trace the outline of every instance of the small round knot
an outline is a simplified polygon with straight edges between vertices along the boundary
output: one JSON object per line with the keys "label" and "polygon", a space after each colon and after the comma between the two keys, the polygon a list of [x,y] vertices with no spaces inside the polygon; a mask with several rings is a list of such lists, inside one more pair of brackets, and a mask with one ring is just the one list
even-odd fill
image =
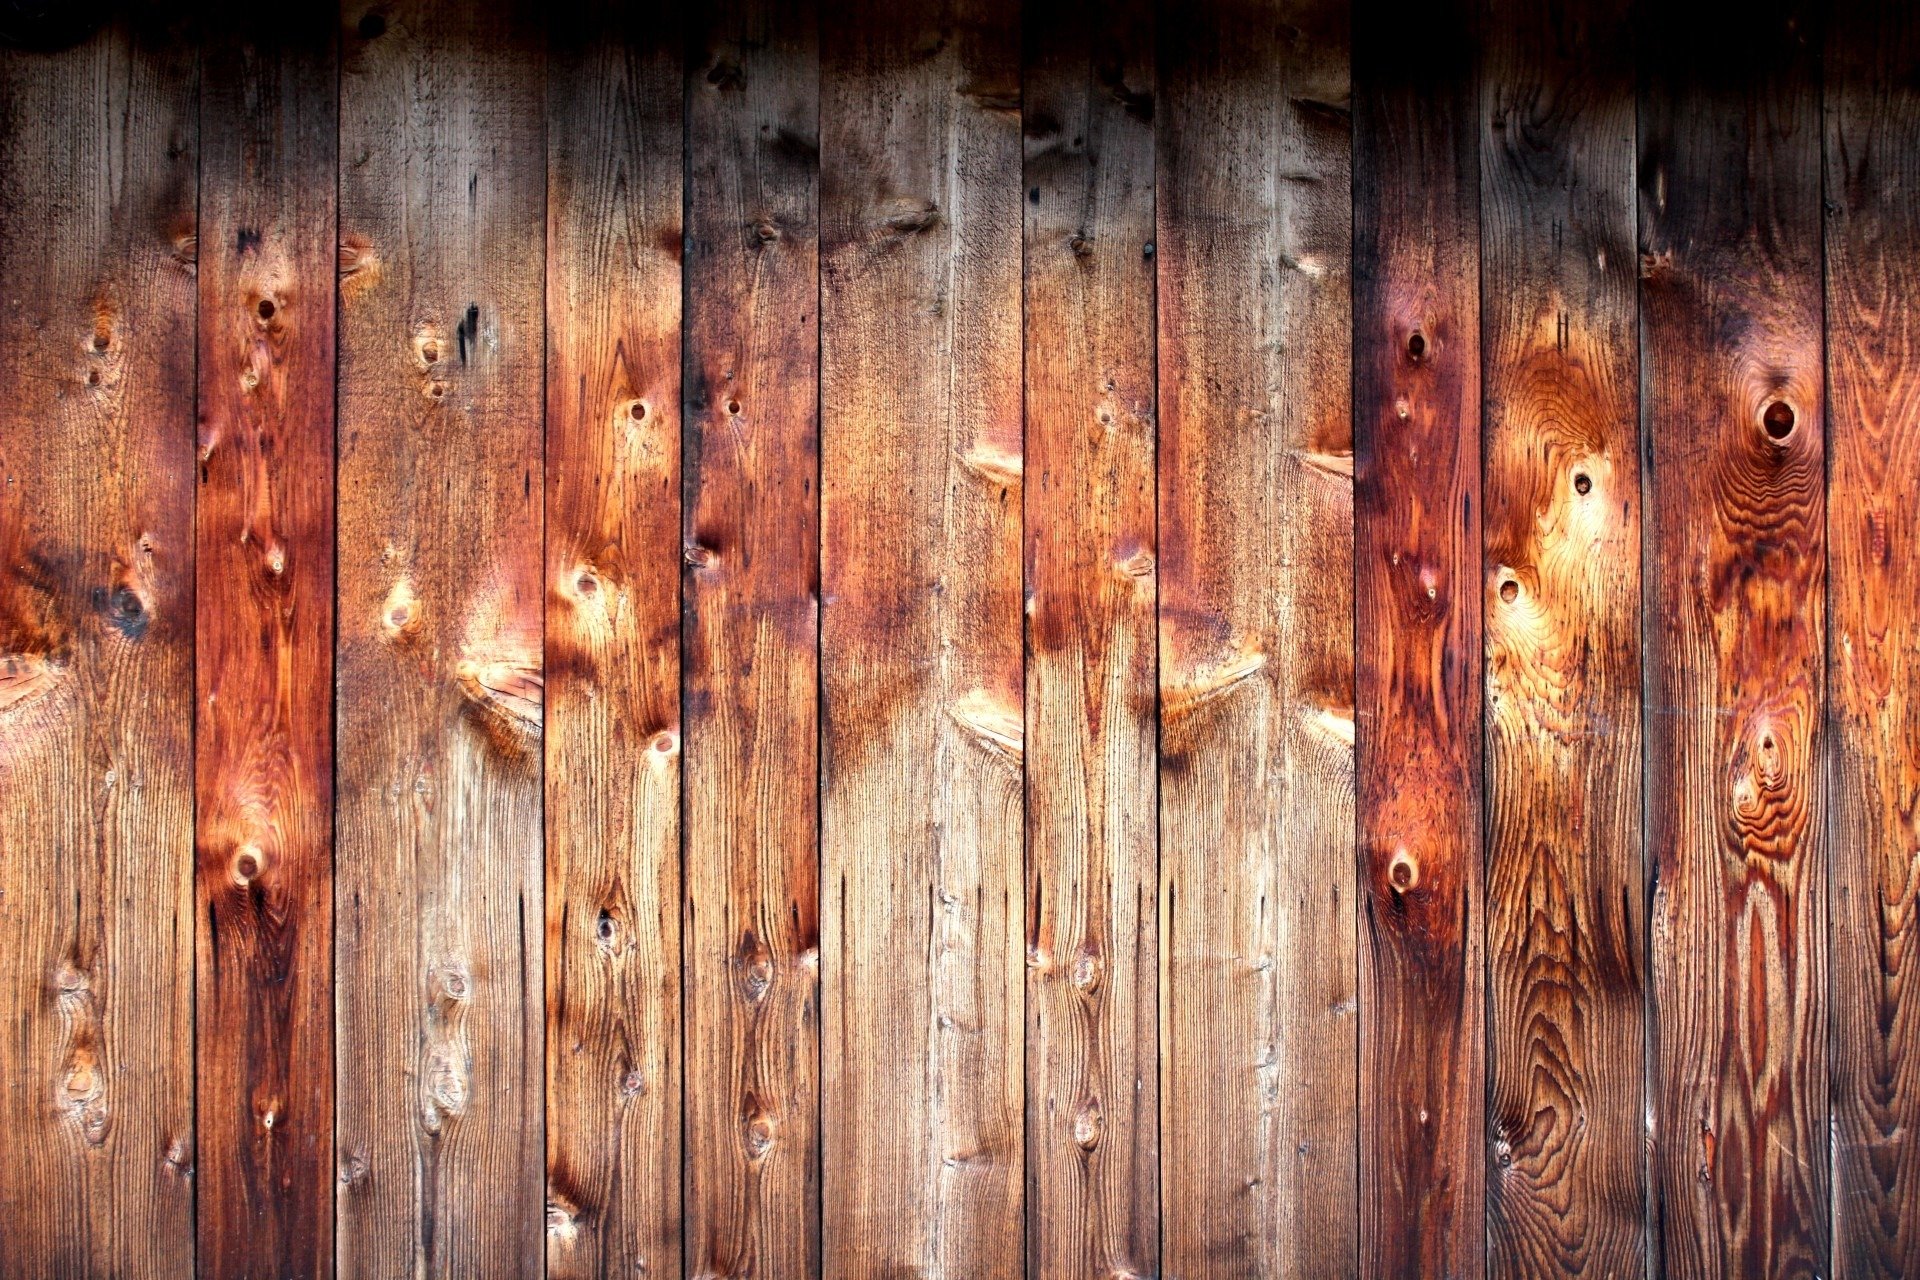
{"label": "small round knot", "polygon": [[1776,441],[1784,441],[1793,431],[1796,424],[1796,417],[1793,408],[1784,400],[1776,399],[1768,404],[1763,413],[1762,420],[1764,428],[1769,437]]}

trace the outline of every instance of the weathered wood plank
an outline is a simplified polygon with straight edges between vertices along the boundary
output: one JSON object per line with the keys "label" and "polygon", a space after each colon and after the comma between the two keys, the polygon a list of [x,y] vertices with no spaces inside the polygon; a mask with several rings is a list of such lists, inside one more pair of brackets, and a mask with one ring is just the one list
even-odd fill
{"label": "weathered wood plank", "polygon": [[1020,1272],[1023,1163],[1022,937],[1021,218],[1017,16],[1007,0],[848,0],[822,16],[821,150],[823,619],[823,1053],[824,1247],[834,1276],[1007,1276]]}
{"label": "weathered wood plank", "polygon": [[1628,1276],[1645,1270],[1644,957],[1640,704],[1640,494],[1634,182],[1634,86],[1631,39],[1624,0],[1587,0],[1551,10],[1522,0],[1495,0],[1488,17],[1480,99],[1485,446],[1484,611],[1486,620],[1487,952],[1489,971],[1489,1273]]}
{"label": "weathered wood plank", "polygon": [[198,360],[200,481],[197,517],[197,1062],[199,1274],[214,1277],[333,1274],[333,739],[332,735],[337,84],[334,15],[318,10],[263,19],[256,10],[233,10],[203,26]]}
{"label": "weathered wood plank", "polygon": [[682,1025],[681,1021],[679,548],[681,240],[683,183],[682,42],[677,21],[627,15],[611,0],[552,13],[548,86],[547,356],[546,769],[547,1264],[549,1277],[676,1276],[681,1272]]}
{"label": "weathered wood plank", "polygon": [[1162,104],[1157,113],[1161,451],[1159,473],[1163,973],[1162,1002],[1164,1273],[1184,1277],[1351,1273],[1355,1263],[1355,904],[1353,736],[1350,100],[1349,30],[1344,6],[1317,0],[1250,5],[1221,0],[1192,13],[1169,5],[1160,14]]}
{"label": "weathered wood plank", "polygon": [[544,188],[542,33],[524,7],[418,2],[346,9],[342,51],[338,735],[337,841],[338,1267],[347,1276],[533,1275],[541,1271],[543,1248],[542,608]]}
{"label": "weathered wood plank", "polygon": [[1684,6],[1643,43],[1638,169],[1641,198],[1643,412],[1648,490],[1646,671],[1649,846],[1653,856],[1650,941],[1655,1272],[1669,1277],[1825,1275],[1829,1217],[1823,729],[1825,575],[1818,50],[1813,5],[1766,3],[1725,24]]}
{"label": "weathered wood plank", "polygon": [[688,1232],[693,1274],[807,1276],[820,1271],[818,705],[818,175],[819,63],[813,4],[725,0],[710,7],[688,76],[689,126],[685,635],[687,656]]}
{"label": "weathered wood plank", "polygon": [[1027,740],[1027,1275],[1092,1280],[1157,1273],[1159,1261],[1158,993],[1154,283],[1154,50],[1151,0],[1105,6],[1077,0],[1028,7],[1024,54],[1026,390]]}
{"label": "weathered wood plank", "polygon": [[0,51],[0,557],[0,1009],[0,1133],[0,1274],[42,1277],[177,1277],[193,1269],[193,1035],[192,880],[194,228],[197,177],[194,54],[177,31],[115,25],[61,52]]}
{"label": "weathered wood plank", "polygon": [[1916,865],[1914,815],[1920,804],[1920,559],[1913,554],[1920,527],[1911,498],[1920,483],[1920,332],[1912,304],[1920,292],[1920,212],[1912,194],[1920,180],[1920,10],[1854,0],[1833,8],[1825,67],[1825,346],[1829,405],[1827,525],[1832,633],[1828,651],[1833,733],[1829,823],[1832,891],[1833,1273],[1844,1278],[1920,1275],[1920,999],[1910,990],[1920,932],[1920,865]]}
{"label": "weathered wood plank", "polygon": [[1484,998],[1481,808],[1482,544],[1480,485],[1479,169],[1473,72],[1475,11],[1460,3],[1391,5],[1356,22],[1354,164],[1357,709],[1360,866],[1364,882],[1359,1089],[1361,1271],[1379,1276],[1479,1274],[1485,1257]]}

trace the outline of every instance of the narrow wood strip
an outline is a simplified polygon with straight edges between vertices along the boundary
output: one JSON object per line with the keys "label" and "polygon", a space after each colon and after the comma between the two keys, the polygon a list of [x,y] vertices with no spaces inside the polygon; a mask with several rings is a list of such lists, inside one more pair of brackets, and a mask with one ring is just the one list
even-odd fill
{"label": "narrow wood strip", "polygon": [[1254,5],[1211,0],[1197,12],[1166,5],[1159,20],[1162,97],[1158,130],[1160,660],[1162,833],[1163,1274],[1187,1277],[1352,1273],[1356,1258],[1354,732],[1349,28],[1344,5],[1313,0]]}
{"label": "narrow wood strip", "polygon": [[1159,1258],[1158,994],[1154,308],[1154,50],[1151,0],[1104,5],[1076,0],[1028,8],[1024,70],[1027,661],[1026,741],[1032,744],[1027,775],[1027,1275],[1090,1280],[1157,1274]]}
{"label": "narrow wood strip", "polygon": [[1684,6],[1642,48],[1639,154],[1644,439],[1648,482],[1646,648],[1648,816],[1654,880],[1650,905],[1655,1223],[1653,1270],[1664,1277],[1827,1275],[1829,1144],[1823,740],[1825,640],[1820,123],[1816,6],[1765,2],[1728,24]]}
{"label": "narrow wood strip", "polygon": [[542,604],[544,236],[543,32],[525,6],[414,2],[347,7],[342,52],[338,724],[337,850],[338,1267],[347,1277],[537,1275],[543,1266]]}
{"label": "narrow wood strip", "polygon": [[49,13],[45,33],[57,51],[0,50],[0,609],[0,1010],[0,1275],[170,1280],[193,1270],[193,439],[197,137],[193,46],[163,24],[113,25],[81,40],[85,26]]}
{"label": "narrow wood strip", "polygon": [[1020,1273],[1023,1160],[1021,413],[1018,19],[1009,0],[843,0],[822,16],[822,129],[823,889],[824,1248],[835,1276],[1004,1277]]}
{"label": "narrow wood strip", "polygon": [[1523,0],[1496,0],[1489,15],[1480,94],[1485,408],[1485,558],[1489,1028],[1489,1273],[1628,1277],[1645,1271],[1644,962],[1640,666],[1640,502],[1632,42],[1625,0],[1583,0],[1550,10]]}
{"label": "narrow wood strip", "polygon": [[782,0],[723,0],[709,8],[688,74],[689,142],[685,597],[687,767],[688,1234],[693,1274],[808,1277],[820,1271],[818,704],[818,171],[819,63],[813,4]]}
{"label": "narrow wood strip", "polygon": [[333,1273],[333,670],[337,76],[334,15],[313,11],[291,21],[236,10],[204,28],[199,276],[199,503],[197,517],[197,1029],[199,1274],[210,1278]]}
{"label": "narrow wood strip", "polygon": [[547,96],[547,340],[546,779],[547,1274],[554,1278],[676,1276],[682,1273],[679,570],[681,232],[683,180],[682,40],[677,22],[606,1],[553,11]]}
{"label": "narrow wood strip", "polygon": [[1361,980],[1360,1136],[1361,1271],[1369,1276],[1478,1275],[1485,1259],[1485,1070],[1481,776],[1482,570],[1480,484],[1479,172],[1474,68],[1475,11],[1464,3],[1394,4],[1356,23],[1354,164],[1357,682],[1360,867],[1365,886]]}
{"label": "narrow wood strip", "polygon": [[1911,194],[1920,177],[1920,11],[1852,0],[1833,9],[1825,65],[1825,246],[1830,608],[1829,672],[1833,728],[1831,792],[1833,1164],[1833,1274],[1850,1279],[1920,1275],[1920,999],[1910,990],[1920,938],[1920,875],[1913,818],[1920,804],[1920,562],[1913,553],[1920,526],[1911,497],[1920,487],[1920,317],[1920,213]]}

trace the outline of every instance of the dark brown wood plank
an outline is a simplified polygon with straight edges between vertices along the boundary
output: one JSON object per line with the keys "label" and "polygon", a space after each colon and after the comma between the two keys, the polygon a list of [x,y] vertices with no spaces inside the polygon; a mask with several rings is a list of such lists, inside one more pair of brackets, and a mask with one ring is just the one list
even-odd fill
{"label": "dark brown wood plank", "polygon": [[338,1267],[347,1276],[538,1275],[543,1257],[542,535],[543,531],[544,33],[525,7],[417,1],[346,8],[342,52],[338,571],[339,591],[337,813]]}
{"label": "dark brown wood plank", "polygon": [[1158,111],[1159,475],[1163,973],[1162,1004],[1164,1274],[1188,1277],[1352,1273],[1355,1263],[1355,914],[1353,728],[1350,120],[1349,35],[1345,6],[1313,0],[1254,5],[1219,0],[1196,11],[1164,5],[1159,21],[1162,100]]}
{"label": "dark brown wood plank", "polygon": [[1375,1276],[1479,1274],[1484,1266],[1486,1161],[1481,774],[1482,655],[1480,462],[1479,175],[1474,74],[1475,11],[1463,4],[1392,4],[1356,18],[1354,166],[1357,707],[1360,868],[1364,882],[1359,1083],[1361,1271]]}
{"label": "dark brown wood plank", "polygon": [[1825,804],[1822,766],[1825,584],[1818,45],[1814,5],[1763,3],[1729,24],[1684,7],[1642,44],[1639,158],[1647,535],[1646,659],[1648,818],[1654,880],[1650,907],[1654,1270],[1665,1277],[1825,1275],[1829,1224]]}
{"label": "dark brown wood plank", "polygon": [[1489,13],[1480,92],[1485,443],[1484,604],[1486,626],[1489,1273],[1627,1276],[1645,1271],[1644,954],[1640,705],[1640,494],[1634,180],[1634,75],[1625,0],[1585,0],[1550,9],[1522,0],[1496,0]]}
{"label": "dark brown wood plank", "polygon": [[1920,1275],[1920,1001],[1910,989],[1920,933],[1920,866],[1916,866],[1914,816],[1920,805],[1920,652],[1920,559],[1912,554],[1920,528],[1911,496],[1920,486],[1920,342],[1913,301],[1920,296],[1920,211],[1911,195],[1920,179],[1920,10],[1851,0],[1834,8],[1827,34],[1825,68],[1825,331],[1828,407],[1829,673],[1833,733],[1830,811],[1832,991],[1833,1274],[1850,1279]]}
{"label": "dark brown wood plank", "polygon": [[813,4],[768,0],[725,0],[709,7],[688,75],[689,139],[685,609],[687,748],[688,1239],[694,1275],[809,1276],[820,1272],[818,705],[818,177],[819,63]]}
{"label": "dark brown wood plank", "polygon": [[823,622],[823,1246],[836,1276],[1008,1276],[1020,1273],[1023,1160],[1022,936],[1021,214],[1017,14],[1008,0],[843,0],[822,15],[821,148]]}
{"label": "dark brown wood plank", "polygon": [[681,235],[683,183],[682,42],[677,22],[628,14],[610,1],[553,11],[547,98],[547,695],[546,778],[547,1274],[552,1277],[677,1276],[681,1271],[681,1045],[679,568]]}
{"label": "dark brown wood plank", "polygon": [[1090,1280],[1157,1274],[1159,1259],[1158,993],[1154,293],[1154,50],[1151,0],[1106,5],[1064,0],[1026,10],[1024,93],[1027,650],[1027,1004],[1027,1275]]}
{"label": "dark brown wood plank", "polygon": [[198,973],[196,1028],[199,1275],[214,1277],[332,1275],[334,1167],[332,741],[337,82],[334,15],[314,9],[289,19],[234,9],[204,26],[199,264],[196,809]]}
{"label": "dark brown wood plank", "polygon": [[176,1278],[193,1270],[193,890],[192,883],[194,240],[196,175],[195,56],[179,30],[118,24],[56,52],[0,49],[0,557],[0,1009],[0,1274],[41,1277]]}

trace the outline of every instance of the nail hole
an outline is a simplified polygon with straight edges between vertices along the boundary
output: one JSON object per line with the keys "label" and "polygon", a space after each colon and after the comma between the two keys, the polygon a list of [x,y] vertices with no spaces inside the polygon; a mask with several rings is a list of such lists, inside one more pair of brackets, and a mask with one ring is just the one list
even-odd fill
{"label": "nail hole", "polygon": [[1516,581],[1509,579],[1502,583],[1499,589],[1500,597],[1506,602],[1511,603],[1518,599],[1519,589]]}
{"label": "nail hole", "polygon": [[1411,359],[1418,361],[1424,357],[1427,345],[1423,335],[1416,331],[1410,337],[1408,341],[1408,352]]}
{"label": "nail hole", "polygon": [[369,40],[378,38],[385,33],[387,24],[384,16],[377,13],[367,13],[360,21],[358,25],[358,32],[361,37]]}
{"label": "nail hole", "polygon": [[1590,478],[1584,473],[1576,473],[1573,480],[1575,491],[1583,496],[1589,493],[1592,487]]}
{"label": "nail hole", "polygon": [[269,299],[263,299],[258,304],[257,309],[260,319],[269,320],[275,315],[276,309],[275,304]]}
{"label": "nail hole", "polygon": [[1795,424],[1795,415],[1793,409],[1784,400],[1775,400],[1768,405],[1763,415],[1763,423],[1768,435],[1775,440],[1783,440],[1793,431]]}

